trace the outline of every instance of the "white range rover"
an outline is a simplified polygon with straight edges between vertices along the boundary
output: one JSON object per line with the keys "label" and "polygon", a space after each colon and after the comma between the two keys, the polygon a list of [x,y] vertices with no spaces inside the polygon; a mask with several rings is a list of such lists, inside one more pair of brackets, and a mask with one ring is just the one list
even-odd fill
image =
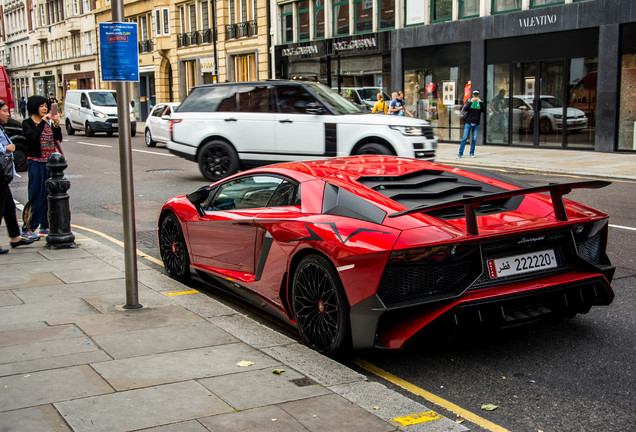
{"label": "white range rover", "polygon": [[351,103],[324,85],[312,82],[271,80],[273,81],[213,84],[193,87],[190,93],[171,116],[169,150],[176,155],[197,162],[203,175],[213,182],[243,169],[284,161],[294,161],[361,154],[387,154],[429,160],[434,159],[437,140],[430,125],[426,121],[409,117],[363,113]]}

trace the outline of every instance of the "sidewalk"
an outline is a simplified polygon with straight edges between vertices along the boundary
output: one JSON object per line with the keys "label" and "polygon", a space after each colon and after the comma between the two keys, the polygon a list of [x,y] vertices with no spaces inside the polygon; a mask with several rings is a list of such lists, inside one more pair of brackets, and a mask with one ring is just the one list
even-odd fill
{"label": "sidewalk", "polygon": [[144,308],[136,310],[123,310],[126,297],[123,253],[75,231],[78,248],[52,251],[45,248],[45,239],[0,256],[0,431],[62,431],[103,432],[148,430],[165,432],[246,431],[384,432],[398,430],[397,418],[425,412],[426,422],[398,428],[403,431],[466,431],[465,427],[448,418],[438,416],[428,408],[380,384],[367,381],[366,377],[264,326],[201,293],[179,283],[138,261],[139,299]]}

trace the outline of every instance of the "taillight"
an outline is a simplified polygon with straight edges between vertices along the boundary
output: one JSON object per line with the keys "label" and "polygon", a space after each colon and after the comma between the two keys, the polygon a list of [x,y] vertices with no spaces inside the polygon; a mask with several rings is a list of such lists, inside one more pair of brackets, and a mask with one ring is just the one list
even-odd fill
{"label": "taillight", "polygon": [[441,263],[459,259],[476,249],[476,245],[470,244],[454,244],[450,245],[443,245],[404,250],[393,251],[389,259],[389,263],[414,263],[418,262],[427,263]]}
{"label": "taillight", "polygon": [[179,123],[183,120],[180,119],[171,119],[170,122],[169,129],[171,142],[173,139],[174,124]]}

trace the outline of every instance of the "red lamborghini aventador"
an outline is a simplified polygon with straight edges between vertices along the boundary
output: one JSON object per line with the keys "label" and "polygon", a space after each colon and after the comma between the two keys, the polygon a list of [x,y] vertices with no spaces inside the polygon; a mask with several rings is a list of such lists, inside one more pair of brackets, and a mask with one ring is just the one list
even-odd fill
{"label": "red lamborghini aventador", "polygon": [[448,333],[483,326],[511,327],[551,316],[571,316],[588,311],[593,305],[609,305],[615,296],[610,285],[614,271],[607,256],[608,215],[562,197],[575,188],[603,188],[609,182],[589,181],[528,187],[486,171],[469,171],[429,162],[397,157],[369,155],[307,162],[283,163],[246,171],[165,202],[158,220],[161,255],[169,276],[184,281],[193,276],[255,302],[296,326],[305,344],[328,354],[344,348],[399,348],[432,329]]}

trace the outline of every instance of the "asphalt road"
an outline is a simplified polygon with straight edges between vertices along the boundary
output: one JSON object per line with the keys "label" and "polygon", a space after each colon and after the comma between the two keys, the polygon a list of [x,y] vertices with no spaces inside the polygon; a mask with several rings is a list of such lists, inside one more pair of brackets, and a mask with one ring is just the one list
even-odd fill
{"label": "asphalt road", "polygon": [[[568,320],[484,335],[448,346],[434,339],[426,345],[399,351],[369,351],[354,354],[387,372],[510,431],[635,431],[636,395],[636,325],[634,311],[636,307],[636,217],[633,198],[636,194],[636,182],[616,182],[602,190],[576,190],[568,197],[610,213],[611,223],[608,252],[617,269],[613,285],[617,297],[610,307],[595,307],[587,314]],[[71,182],[70,197],[73,224],[96,230],[123,241],[118,137],[95,136],[90,138],[78,135],[65,138],[63,145],[69,165],[65,173]],[[147,148],[140,133],[133,140],[134,187],[137,248],[159,259],[155,221],[162,203],[171,197],[190,192],[206,183],[196,164],[170,155],[161,143],[155,148]],[[564,177],[507,173],[511,177],[536,185],[573,180]],[[16,200],[26,202],[27,182],[26,173],[11,186]],[[400,390],[450,418],[457,417],[454,413],[408,392]],[[465,422],[466,426],[475,431],[494,430],[485,424]],[[497,405],[495,411],[484,411],[479,408],[486,403]],[[368,373],[372,380],[383,379]],[[287,327],[278,327],[281,331],[290,332]]]}

